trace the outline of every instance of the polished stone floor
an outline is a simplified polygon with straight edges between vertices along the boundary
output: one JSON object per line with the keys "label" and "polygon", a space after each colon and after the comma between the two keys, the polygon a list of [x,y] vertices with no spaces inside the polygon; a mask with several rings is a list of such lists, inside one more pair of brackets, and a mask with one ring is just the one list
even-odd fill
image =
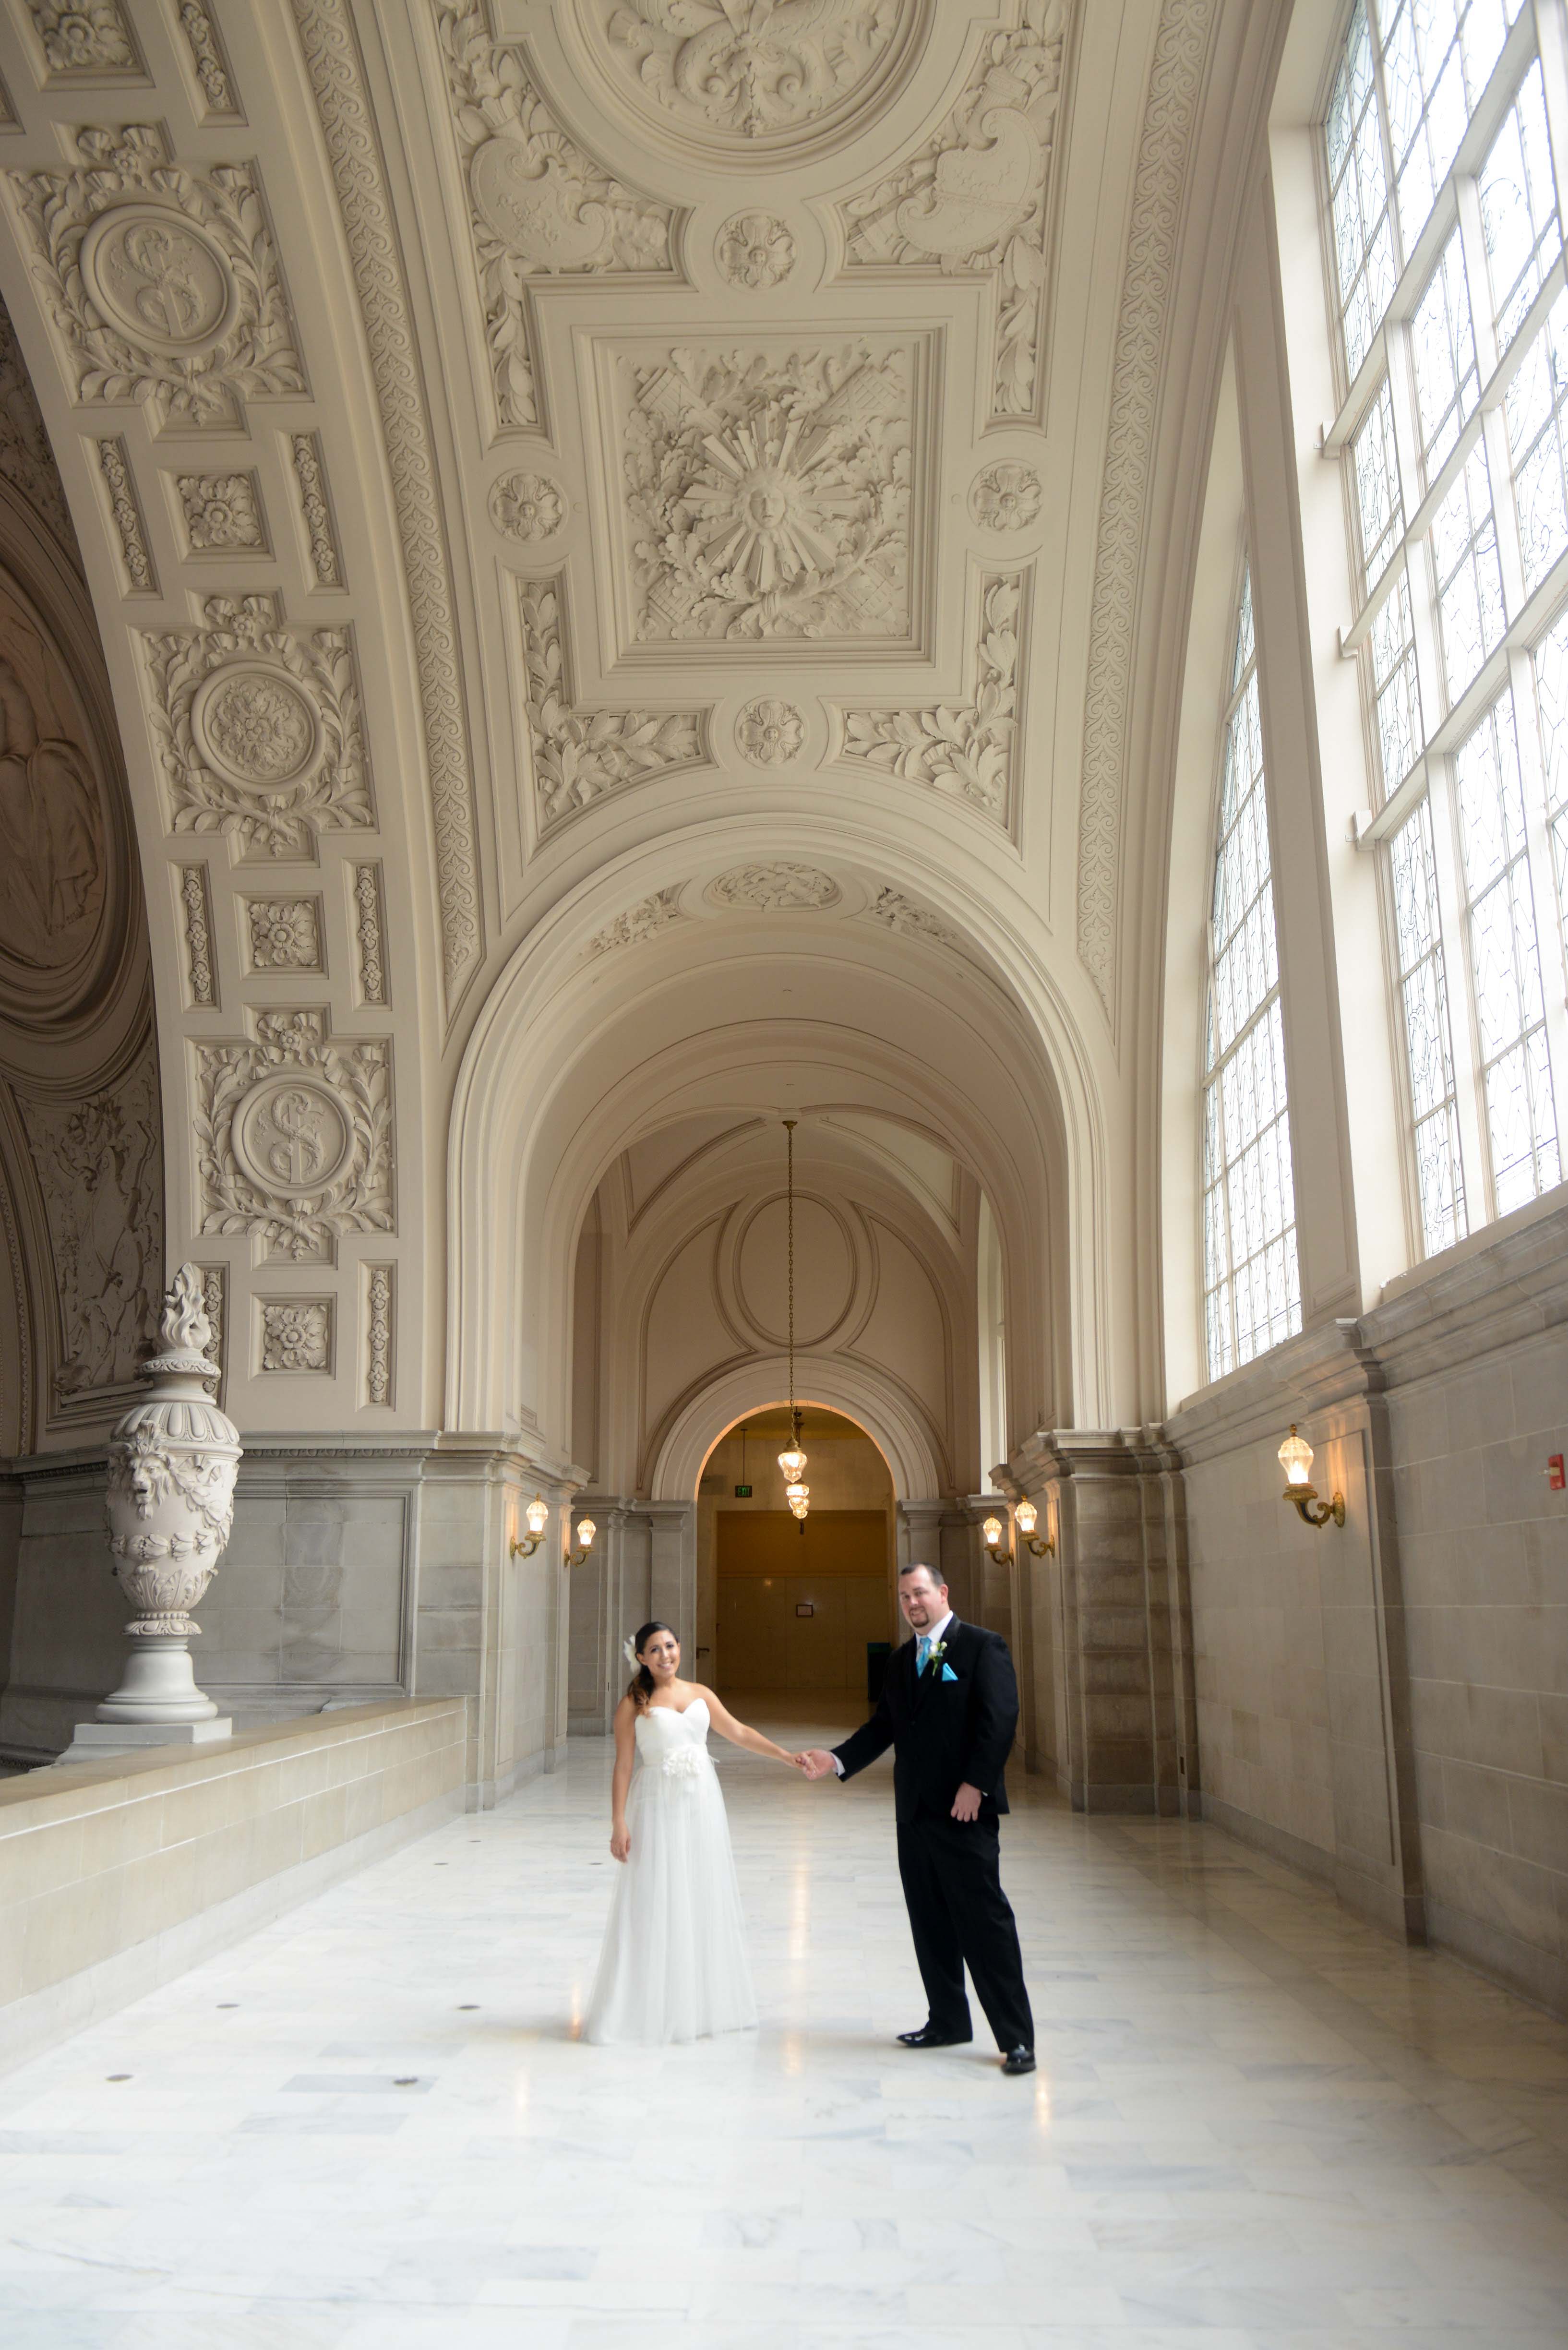
{"label": "polished stone floor", "polygon": [[458,1821],[0,2084],[0,2341],[6,2350],[817,2350],[817,2345],[990,2350],[1357,2350],[1368,2345],[1560,2350],[1568,2339],[1568,2032],[1441,1956],[1406,1952],[1346,1918],[1329,1898],[1211,1828],[1079,1819],[1026,1783],[1003,1845],[1038,2015],[1041,2071],[1004,2081],[988,2048],[912,2055],[889,2043],[922,2010],[899,1902],[885,1767],[848,1787],[806,1784],[726,1749],[722,1755],[765,2017],[759,2033],[642,2057],[576,2040],[608,1891],[606,1751],[582,1742],[565,1773],[535,1783],[490,1815]]}

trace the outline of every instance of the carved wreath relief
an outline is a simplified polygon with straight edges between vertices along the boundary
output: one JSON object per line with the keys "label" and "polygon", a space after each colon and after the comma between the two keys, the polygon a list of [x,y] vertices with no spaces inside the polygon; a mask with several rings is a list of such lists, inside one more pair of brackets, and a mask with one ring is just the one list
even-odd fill
{"label": "carved wreath relief", "polygon": [[160,424],[234,426],[243,398],[307,391],[254,167],[223,164],[201,178],[171,163],[161,133],[147,126],[82,129],[75,140],[80,166],[71,171],[6,173],[79,400],[149,402]]}
{"label": "carved wreath relief", "polygon": [[777,342],[714,350],[681,346],[650,359],[623,350],[615,369],[622,419],[622,463],[636,639],[797,638],[898,639],[909,635],[913,350],[908,339],[803,350]]}
{"label": "carved wreath relief", "polygon": [[254,1043],[195,1046],[198,1109],[195,1123],[203,1232],[249,1232],[267,1256],[330,1263],[341,1233],[393,1230],[390,1044],[385,1040],[344,1045],[332,1040],[324,1011],[269,1012],[256,1014]]}
{"label": "carved wreath relief", "polygon": [[703,893],[711,903],[722,909],[752,909],[759,910],[825,910],[837,903],[842,894],[836,882],[827,873],[802,864],[784,861],[736,868],[714,879]]}
{"label": "carved wreath relief", "polygon": [[204,607],[205,629],[148,633],[144,636],[152,732],[174,830],[234,833],[247,847],[275,857],[313,853],[315,837],[326,828],[369,827],[374,821],[363,736],[359,687],[347,629],[297,631],[282,625],[275,598],[260,594],[238,599],[211,598]]}
{"label": "carved wreath relief", "polygon": [[1023,577],[1008,573],[983,581],[974,701],[920,708],[846,712],[841,756],[866,762],[890,774],[960,797],[1007,826],[1012,820],[1018,726],[1017,703]]}

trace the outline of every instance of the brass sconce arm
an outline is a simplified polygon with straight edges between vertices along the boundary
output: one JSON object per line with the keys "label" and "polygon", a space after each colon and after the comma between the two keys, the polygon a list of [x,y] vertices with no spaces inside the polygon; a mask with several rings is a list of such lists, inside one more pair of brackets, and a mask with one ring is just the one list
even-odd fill
{"label": "brass sconce arm", "polygon": [[524,1512],[529,1530],[526,1539],[514,1535],[509,1544],[510,1555],[513,1559],[531,1557],[538,1549],[543,1540],[549,1515],[549,1510],[541,1494],[537,1494]]}
{"label": "brass sconce arm", "polygon": [[1307,1486],[1287,1486],[1282,1498],[1293,1504],[1303,1523],[1320,1530],[1331,1522],[1341,1529],[1345,1522],[1345,1507],[1343,1494],[1336,1490],[1329,1502],[1319,1502],[1314,1488]]}

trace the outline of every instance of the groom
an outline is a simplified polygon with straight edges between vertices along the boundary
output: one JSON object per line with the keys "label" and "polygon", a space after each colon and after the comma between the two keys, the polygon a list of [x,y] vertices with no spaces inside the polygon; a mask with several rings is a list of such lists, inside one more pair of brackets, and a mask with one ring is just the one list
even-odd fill
{"label": "groom", "polygon": [[898,1866],[929,2014],[924,2027],[898,2036],[910,2047],[941,2047],[971,2042],[973,2030],[963,1981],[965,1961],[1010,2075],[1035,2070],[1033,2022],[1013,1913],[1000,1883],[999,1815],[1009,1809],[1002,1774],[1020,1710],[1008,1646],[998,1635],[956,1619],[945,1586],[924,1563],[899,1571],[900,1608],[915,1637],[896,1651],[873,1718],[836,1750],[811,1749],[799,1758],[810,1778],[853,1776],[893,1745]]}

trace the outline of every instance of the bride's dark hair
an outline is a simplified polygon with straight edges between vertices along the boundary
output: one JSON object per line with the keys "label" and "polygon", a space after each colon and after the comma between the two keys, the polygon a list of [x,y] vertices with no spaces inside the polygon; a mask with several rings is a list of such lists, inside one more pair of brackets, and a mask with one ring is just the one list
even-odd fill
{"label": "bride's dark hair", "polygon": [[[652,1676],[647,1666],[639,1664],[627,1689],[639,1713],[646,1710],[655,1687]],[[676,1638],[670,1627],[661,1621],[654,1620],[641,1626],[633,1637],[632,1643],[634,1653],[640,1658],[649,1641],[659,1632],[670,1632],[672,1638]]]}

